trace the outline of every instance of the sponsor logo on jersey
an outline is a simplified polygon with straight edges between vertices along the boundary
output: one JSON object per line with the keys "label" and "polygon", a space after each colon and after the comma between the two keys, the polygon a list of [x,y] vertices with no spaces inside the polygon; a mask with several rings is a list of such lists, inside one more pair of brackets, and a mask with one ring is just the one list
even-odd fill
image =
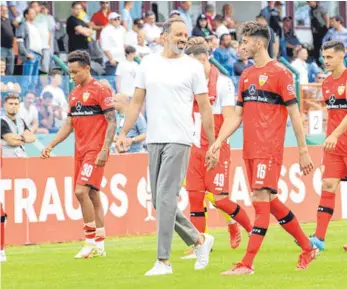
{"label": "sponsor logo on jersey", "polygon": [[342,85],[338,86],[338,94],[341,95],[345,92],[345,85]]}
{"label": "sponsor logo on jersey", "polygon": [[256,87],[255,84],[251,84],[249,88],[248,89],[250,95],[255,95],[256,91]]}
{"label": "sponsor logo on jersey", "polygon": [[85,102],[89,99],[90,93],[88,92],[84,92],[82,98],[83,96],[83,101]]}
{"label": "sponsor logo on jersey", "polygon": [[259,84],[262,86],[265,84],[268,78],[268,76],[266,75],[260,75],[259,78]]}
{"label": "sponsor logo on jersey", "polygon": [[76,109],[77,111],[81,111],[82,107],[81,103],[79,101],[76,105]]}
{"label": "sponsor logo on jersey", "polygon": [[336,99],[335,100],[335,95],[331,95],[329,98],[329,104],[333,105],[335,103]]}

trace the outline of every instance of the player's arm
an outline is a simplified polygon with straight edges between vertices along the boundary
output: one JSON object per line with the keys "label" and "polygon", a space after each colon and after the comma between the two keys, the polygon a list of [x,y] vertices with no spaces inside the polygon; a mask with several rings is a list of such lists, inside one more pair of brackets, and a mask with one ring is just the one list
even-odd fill
{"label": "player's arm", "polygon": [[57,145],[62,142],[70,135],[73,130],[72,120],[71,116],[68,116],[64,124],[63,124],[54,138],[50,143],[42,152],[41,157],[44,158],[48,158],[50,154],[50,151]]}
{"label": "player's arm", "polygon": [[26,143],[32,143],[36,141],[36,137],[32,131],[30,131],[30,130],[24,120],[23,119],[24,123],[24,127],[25,125],[24,131],[22,135],[23,141]]}
{"label": "player's arm", "polygon": [[345,116],[341,123],[339,125],[326,139],[323,145],[324,149],[324,150],[328,151],[329,150],[334,150],[336,147],[338,140],[339,137],[347,131],[347,116]]}
{"label": "player's arm", "polygon": [[238,129],[242,122],[243,118],[243,107],[238,105],[237,105],[235,109],[228,108],[230,109],[226,110],[223,109],[223,115],[224,121],[218,136],[216,142],[221,143],[222,143],[226,140]]}
{"label": "player's arm", "polygon": [[11,130],[8,124],[5,120],[1,119],[1,138],[5,140],[10,146],[20,146],[24,144],[24,142],[23,138],[19,134],[11,133]]}
{"label": "player's arm", "polygon": [[205,130],[208,140],[209,146],[210,146],[214,143],[215,139],[214,126],[214,120],[212,111],[212,107],[207,93],[202,93],[204,94],[197,94],[196,96],[196,100],[198,104],[204,130]]}

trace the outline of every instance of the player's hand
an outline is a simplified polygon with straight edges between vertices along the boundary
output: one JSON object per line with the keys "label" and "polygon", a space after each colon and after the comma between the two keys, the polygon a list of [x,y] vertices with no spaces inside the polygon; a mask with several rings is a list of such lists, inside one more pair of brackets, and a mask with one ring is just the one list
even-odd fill
{"label": "player's hand", "polygon": [[310,156],[308,152],[307,151],[305,152],[300,153],[299,161],[300,169],[304,174],[305,176],[309,174],[313,169],[313,163]]}
{"label": "player's hand", "polygon": [[95,164],[97,166],[101,167],[105,166],[108,156],[108,150],[104,149],[100,151],[96,159]]}
{"label": "player's hand", "polygon": [[121,135],[120,135],[117,140],[116,145],[116,147],[119,153],[123,153],[127,151],[128,151],[128,142],[126,137]]}
{"label": "player's hand", "polygon": [[41,153],[41,158],[46,159],[50,157],[50,154],[52,149],[49,145],[48,147],[44,148]]}
{"label": "player's hand", "polygon": [[208,150],[205,157],[205,166],[207,167],[207,171],[210,171],[216,167],[218,163],[219,159],[219,150],[217,153],[213,154],[212,151]]}
{"label": "player's hand", "polygon": [[332,134],[328,136],[325,141],[323,145],[325,151],[334,150],[336,147],[338,140],[338,138],[333,134]]}

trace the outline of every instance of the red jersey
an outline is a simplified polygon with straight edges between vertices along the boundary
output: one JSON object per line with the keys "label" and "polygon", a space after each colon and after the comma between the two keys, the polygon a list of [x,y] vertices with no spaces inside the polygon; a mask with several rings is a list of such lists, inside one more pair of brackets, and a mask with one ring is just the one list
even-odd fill
{"label": "red jersey", "polygon": [[293,78],[291,72],[278,62],[274,60],[268,63],[263,67],[252,66],[245,70],[240,77],[238,98],[237,105],[243,107],[244,141],[243,155],[244,159],[271,159],[274,163],[282,164],[284,145],[284,139],[288,114],[286,106],[297,102],[293,85]]}
{"label": "red jersey", "polygon": [[[329,75],[324,81],[322,85],[322,91],[327,107],[328,113],[327,135],[330,135],[340,124],[344,118],[347,114],[347,93],[346,89],[347,83],[347,69],[345,69],[341,76],[337,79],[334,79],[332,75]],[[339,139],[335,150],[330,153],[341,155],[339,156],[347,156],[347,132],[345,132]]]}
{"label": "red jersey", "polygon": [[108,124],[104,116],[104,113],[109,111],[114,110],[111,90],[94,79],[93,78],[90,82],[83,86],[79,85],[72,91],[69,97],[69,116],[72,117],[72,121],[75,137],[75,155],[77,159],[83,159],[87,153],[97,155],[101,150],[104,143],[106,130]]}
{"label": "red jersey", "polygon": [[[92,17],[91,20],[95,25],[100,26],[105,26],[109,23],[108,18],[108,17],[111,12],[112,11],[108,10],[105,17],[104,12],[103,14],[102,10],[98,10],[100,11],[95,12]],[[100,38],[101,30],[98,30],[97,33],[97,39],[99,39]]]}

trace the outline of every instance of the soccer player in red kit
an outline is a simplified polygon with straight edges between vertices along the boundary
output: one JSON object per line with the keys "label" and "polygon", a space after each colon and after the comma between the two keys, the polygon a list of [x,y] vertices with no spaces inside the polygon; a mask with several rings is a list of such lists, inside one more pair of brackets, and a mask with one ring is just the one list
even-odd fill
{"label": "soccer player in red kit", "polygon": [[324,143],[324,149],[325,149],[323,161],[324,169],[322,185],[322,192],[317,214],[317,225],[315,233],[310,239],[315,246],[320,250],[325,250],[325,239],[329,222],[333,214],[335,206],[335,197],[340,181],[347,176],[347,134],[343,121],[347,114],[347,70],[344,64],[344,60],[345,48],[343,43],[339,41],[328,41],[322,47],[322,52],[326,69],[331,73],[322,84],[322,92],[328,111],[328,116],[327,135],[329,136]]}
{"label": "soccer player in red kit", "polygon": [[104,172],[104,167],[109,154],[109,149],[112,143],[116,129],[116,116],[113,103],[111,90],[92,78],[90,71],[91,60],[89,54],[84,51],[74,51],[68,55],[68,68],[72,79],[77,86],[71,93],[69,97],[69,111],[67,120],[50,144],[42,151],[42,158],[48,158],[52,149],[67,138],[73,130],[75,137],[75,173],[74,178],[75,194],[81,206],[84,224],[85,244],[75,258],[87,258],[105,255],[104,244],[105,235],[103,207],[100,198],[99,191]]}
{"label": "soccer player in red kit", "polygon": [[247,251],[243,259],[232,269],[222,273],[222,275],[254,274],[253,261],[260,248],[269,226],[270,214],[274,216],[282,227],[297,240],[302,249],[297,266],[298,269],[306,269],[311,261],[316,257],[318,250],[313,248],[310,241],[301,229],[298,221],[294,215],[276,196],[283,157],[284,141],[288,112],[291,119],[299,147],[299,163],[301,169],[306,176],[313,168],[312,162],[308,153],[302,124],[293,85],[293,79],[289,70],[275,60],[271,59],[267,51],[270,37],[268,26],[255,22],[248,22],[243,25],[241,32],[242,36],[241,48],[249,57],[254,59],[255,65],[245,70],[241,76],[239,84],[239,94],[235,113],[225,118],[219,135],[216,141],[209,150],[207,154],[217,153],[220,149],[222,142],[233,134],[243,120],[244,126],[244,139],[243,156],[245,163],[250,187],[253,192],[252,201],[255,212],[254,226],[248,244]]}
{"label": "soccer player in red kit", "polygon": [[[196,127],[195,136],[195,142],[191,150],[186,179],[186,188],[189,194],[191,216],[191,220],[195,227],[201,232],[205,232],[206,224],[204,202],[205,194],[210,191],[214,196],[213,205],[221,211],[227,214],[230,220],[235,219],[249,234],[252,229],[251,223],[244,209],[234,202],[229,199],[229,176],[230,154],[230,148],[228,143],[224,142],[221,148],[218,166],[209,172],[205,166],[205,156],[209,146],[207,137],[202,125],[200,113],[197,103],[193,105],[195,126]],[[193,39],[189,43],[185,53],[201,62],[204,66],[206,76],[208,80],[208,88],[210,100],[214,117],[215,131],[217,137],[223,122],[223,116],[233,113],[235,104],[234,87],[233,83],[228,77],[221,75],[217,68],[209,63],[209,58],[208,47],[205,47],[205,40],[201,37]],[[239,246],[241,239],[241,235],[237,224],[233,222],[227,225],[229,226],[231,247],[235,248]]]}

